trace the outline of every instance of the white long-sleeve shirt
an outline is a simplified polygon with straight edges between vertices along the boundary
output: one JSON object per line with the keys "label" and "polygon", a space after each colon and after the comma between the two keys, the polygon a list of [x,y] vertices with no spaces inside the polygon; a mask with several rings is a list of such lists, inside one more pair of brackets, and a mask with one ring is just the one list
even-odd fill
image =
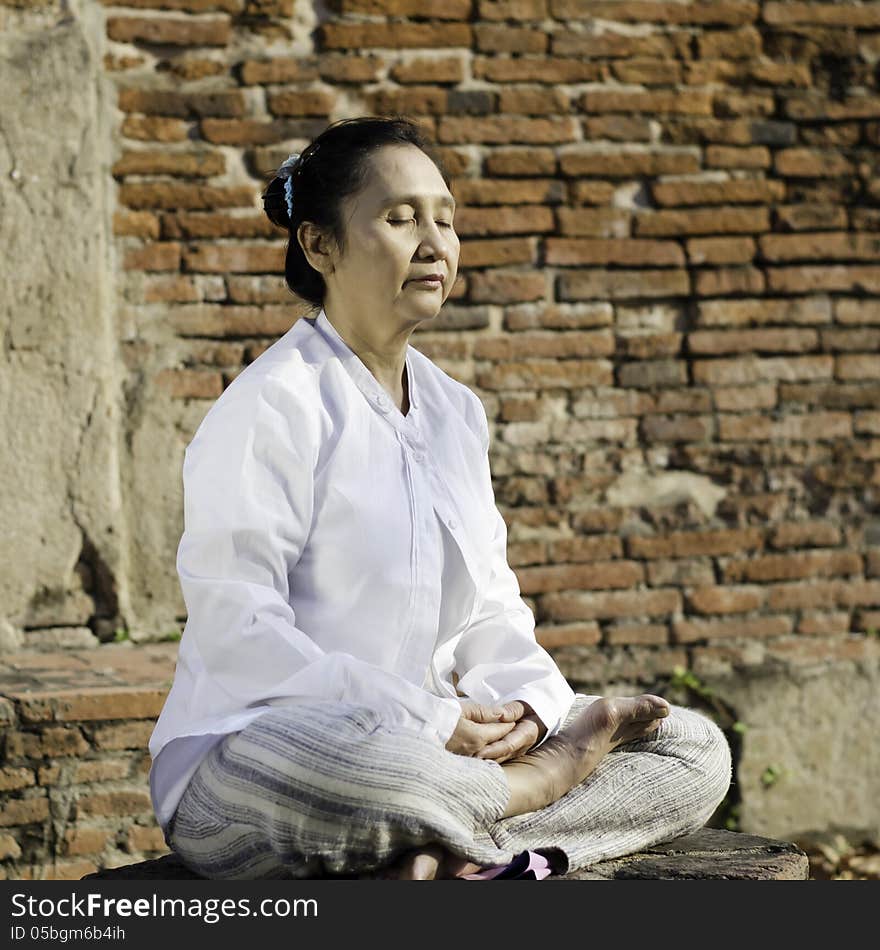
{"label": "white long-sleeve shirt", "polygon": [[206,414],[186,450],[184,462],[184,530],[178,550],[177,569],[188,613],[173,683],[150,741],[152,800],[160,824],[166,829],[190,778],[210,746],[276,706],[318,699],[358,702],[379,712],[390,723],[404,724],[445,745],[459,719],[461,707],[451,675],[458,674],[458,691],[479,702],[498,705],[517,698],[529,703],[552,736],[558,729],[575,695],[548,653],[535,641],[534,621],[507,560],[505,523],[495,504],[488,457],[488,421],[480,399],[411,346],[405,351],[410,405],[405,416],[321,311],[316,319],[302,319],[237,376]]}

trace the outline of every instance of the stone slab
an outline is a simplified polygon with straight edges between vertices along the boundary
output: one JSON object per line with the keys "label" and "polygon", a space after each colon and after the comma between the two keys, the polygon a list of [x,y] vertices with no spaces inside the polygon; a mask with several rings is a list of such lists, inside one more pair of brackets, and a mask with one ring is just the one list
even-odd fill
{"label": "stone slab", "polygon": [[[796,845],[767,838],[715,829],[704,828],[693,834],[684,836],[633,855],[600,863],[565,875],[552,875],[547,881],[574,880],[672,880],[705,879],[746,880],[804,880],[809,878],[809,863],[807,855]],[[186,868],[174,853],[156,859],[97,872],[86,876],[81,880],[197,880],[202,879]]]}

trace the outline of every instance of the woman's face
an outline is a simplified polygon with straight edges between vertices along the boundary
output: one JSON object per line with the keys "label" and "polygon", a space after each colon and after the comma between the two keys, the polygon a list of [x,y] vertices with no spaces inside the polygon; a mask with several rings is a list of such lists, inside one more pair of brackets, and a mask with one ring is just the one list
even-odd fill
{"label": "woman's face", "polygon": [[[322,271],[326,283],[325,310],[344,314],[347,323],[354,324],[359,318],[374,323],[378,314],[387,315],[393,327],[413,328],[418,323],[436,316],[456,280],[460,243],[453,226],[455,202],[434,162],[415,145],[385,146],[371,156],[371,171],[363,188],[342,205],[347,247],[341,256],[335,248],[327,260],[333,266]],[[438,285],[422,284],[413,279],[437,272],[445,279]]]}

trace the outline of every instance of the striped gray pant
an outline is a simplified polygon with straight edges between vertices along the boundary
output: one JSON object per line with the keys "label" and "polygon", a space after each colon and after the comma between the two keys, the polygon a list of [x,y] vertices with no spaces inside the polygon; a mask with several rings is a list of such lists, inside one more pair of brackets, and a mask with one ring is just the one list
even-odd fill
{"label": "striped gray pant", "polygon": [[[379,715],[363,707],[333,701],[274,709],[214,746],[191,779],[169,829],[169,843],[188,867],[211,879],[301,878],[366,873],[387,865],[407,849],[433,842],[483,867],[506,864],[526,848],[546,854],[555,873],[566,873],[606,859],[629,854],[701,828],[722,800],[731,781],[731,755],[726,739],[716,724],[695,710],[674,706],[651,736],[627,743],[610,752],[584,781],[546,808],[502,819],[510,791],[499,763],[450,753],[436,742],[381,722]],[[577,694],[565,723],[599,697]]]}

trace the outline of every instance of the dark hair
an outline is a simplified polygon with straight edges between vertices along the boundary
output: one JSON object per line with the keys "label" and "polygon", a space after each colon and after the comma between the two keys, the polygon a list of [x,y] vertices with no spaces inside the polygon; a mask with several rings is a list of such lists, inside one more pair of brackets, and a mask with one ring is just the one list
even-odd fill
{"label": "dark hair", "polygon": [[[370,155],[384,146],[410,144],[418,147],[433,160],[449,188],[450,178],[432,144],[416,124],[406,116],[397,115],[388,117],[358,117],[338,121],[330,125],[307,146],[296,161],[279,169],[262,195],[264,210],[272,223],[288,231],[289,239],[285,263],[285,281],[292,292],[318,309],[323,306],[326,288],[323,276],[310,265],[296,237],[298,227],[304,220],[313,222],[335,241],[341,252],[345,251],[345,230],[342,215],[342,201],[362,188],[368,176]],[[285,192],[286,178],[291,178],[293,214],[289,215]]]}

